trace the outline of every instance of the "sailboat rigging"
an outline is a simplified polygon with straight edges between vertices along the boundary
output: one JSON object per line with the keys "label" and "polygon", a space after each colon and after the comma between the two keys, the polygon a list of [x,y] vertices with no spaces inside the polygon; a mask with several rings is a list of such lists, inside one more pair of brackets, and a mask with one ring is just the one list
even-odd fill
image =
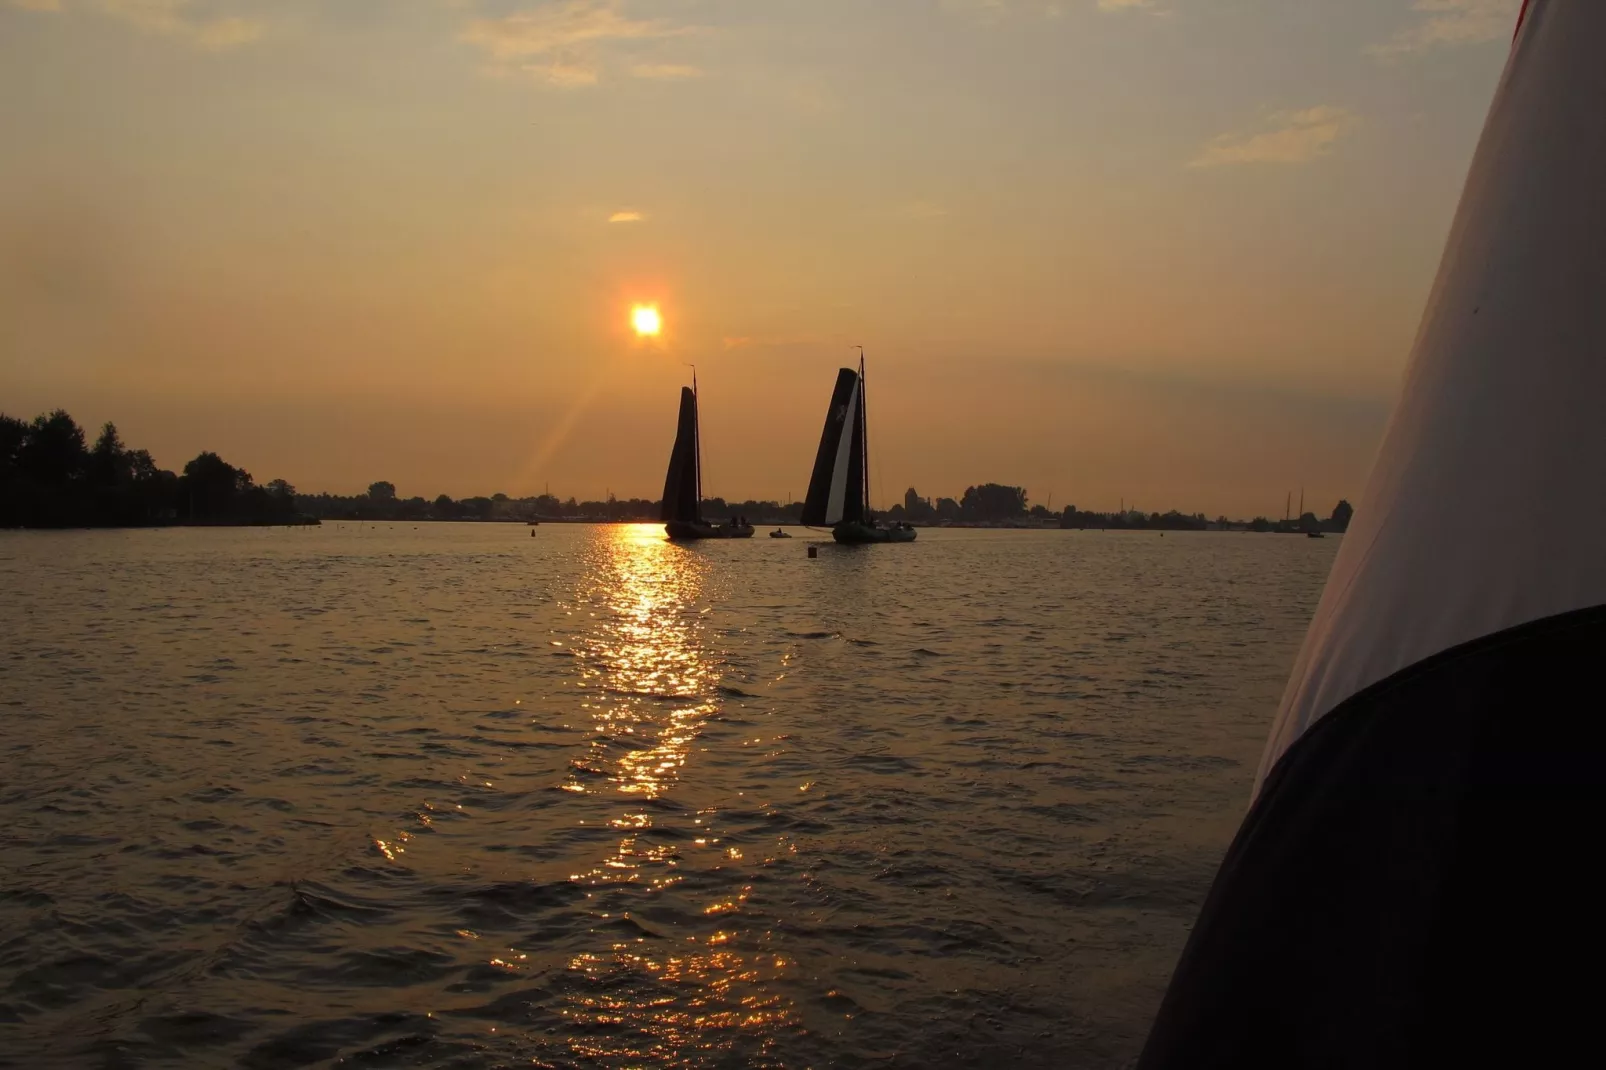
{"label": "sailboat rigging", "polygon": [[710,523],[702,517],[701,456],[697,385],[694,371],[692,387],[682,387],[676,438],[671,452],[661,506],[661,515],[668,537],[673,540],[751,538],[755,530],[742,517],[733,517],[723,524]]}

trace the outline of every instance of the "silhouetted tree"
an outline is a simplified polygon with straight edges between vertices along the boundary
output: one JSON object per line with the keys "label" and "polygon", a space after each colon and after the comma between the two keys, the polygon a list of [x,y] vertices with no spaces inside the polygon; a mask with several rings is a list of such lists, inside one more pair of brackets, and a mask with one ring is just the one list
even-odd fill
{"label": "silhouetted tree", "polygon": [[215,454],[203,453],[187,465],[183,479],[159,468],[148,451],[128,449],[114,424],[106,422],[92,448],[84,448],[84,432],[66,412],[58,410],[27,423],[0,415],[0,524],[39,527],[145,525],[193,518],[206,522],[281,522],[295,519],[293,492],[278,496],[254,486],[250,474],[225,463]]}
{"label": "silhouetted tree", "polygon": [[126,456],[127,470],[134,483],[146,483],[154,480],[163,475],[172,477],[172,473],[164,472],[158,468],[151,454],[143,449],[129,451]]}
{"label": "silhouetted tree", "polygon": [[1025,515],[1027,496],[1024,488],[989,483],[967,488],[960,503],[961,512],[965,519],[977,521],[993,521],[1015,519]]}
{"label": "silhouetted tree", "polygon": [[29,426],[26,421],[0,413],[0,472],[7,471],[15,464],[18,453],[27,435]]}
{"label": "silhouetted tree", "polygon": [[180,483],[180,488],[189,517],[195,520],[217,521],[238,516],[240,503],[238,499],[254,485],[249,473],[224,461],[217,454],[208,451],[200,454],[185,465]]}
{"label": "silhouetted tree", "polygon": [[376,481],[368,486],[368,496],[376,502],[388,503],[396,501],[396,489],[393,483],[386,481]]}
{"label": "silhouetted tree", "polygon": [[99,437],[90,452],[87,465],[89,478],[97,486],[110,488],[130,484],[133,480],[129,465],[129,453],[121,440],[115,424],[109,421],[104,424]]}
{"label": "silhouetted tree", "polygon": [[1353,508],[1347,500],[1340,500],[1333,511],[1327,525],[1330,530],[1341,533],[1346,531],[1351,522],[1354,512]]}
{"label": "silhouetted tree", "polygon": [[87,459],[84,433],[68,413],[58,409],[48,415],[40,415],[32,423],[18,453],[18,464],[25,477],[44,486],[57,488],[83,475]]}

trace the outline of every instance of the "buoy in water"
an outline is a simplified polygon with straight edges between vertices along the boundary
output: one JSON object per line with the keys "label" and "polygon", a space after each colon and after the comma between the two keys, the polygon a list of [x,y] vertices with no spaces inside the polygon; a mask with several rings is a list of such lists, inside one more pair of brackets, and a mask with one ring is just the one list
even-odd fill
{"label": "buoy in water", "polygon": [[810,546],[807,550],[807,554],[808,558],[813,559],[817,558],[818,554],[818,548],[815,546]]}

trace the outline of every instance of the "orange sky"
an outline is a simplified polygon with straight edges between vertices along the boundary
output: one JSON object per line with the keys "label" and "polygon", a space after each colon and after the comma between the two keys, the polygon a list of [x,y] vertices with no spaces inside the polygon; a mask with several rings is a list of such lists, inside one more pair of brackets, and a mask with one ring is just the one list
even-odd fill
{"label": "orange sky", "polygon": [[[836,367],[867,347],[876,497],[949,494],[986,480],[1025,484],[1033,502],[1278,515],[1289,489],[1323,510],[1361,490],[1499,67],[1519,0],[1363,0],[1327,5],[1268,0],[1007,0],[536,2],[529,0],[0,0],[0,410],[23,415],[62,405],[88,424],[110,419],[171,468],[206,447],[266,478],[345,493],[388,478],[405,494],[657,495],[674,429],[676,389],[695,361],[702,386],[706,491],[723,496],[801,497]],[[634,301],[659,303],[667,326],[660,345],[635,342],[627,318]]]}

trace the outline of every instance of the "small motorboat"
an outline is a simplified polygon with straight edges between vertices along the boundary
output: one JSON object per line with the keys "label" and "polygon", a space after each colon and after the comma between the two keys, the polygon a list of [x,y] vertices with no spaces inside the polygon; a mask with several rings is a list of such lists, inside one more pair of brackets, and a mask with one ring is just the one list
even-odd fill
{"label": "small motorboat", "polygon": [[776,530],[769,532],[769,537],[775,539],[789,539],[793,537],[790,533],[785,531],[778,527]]}

